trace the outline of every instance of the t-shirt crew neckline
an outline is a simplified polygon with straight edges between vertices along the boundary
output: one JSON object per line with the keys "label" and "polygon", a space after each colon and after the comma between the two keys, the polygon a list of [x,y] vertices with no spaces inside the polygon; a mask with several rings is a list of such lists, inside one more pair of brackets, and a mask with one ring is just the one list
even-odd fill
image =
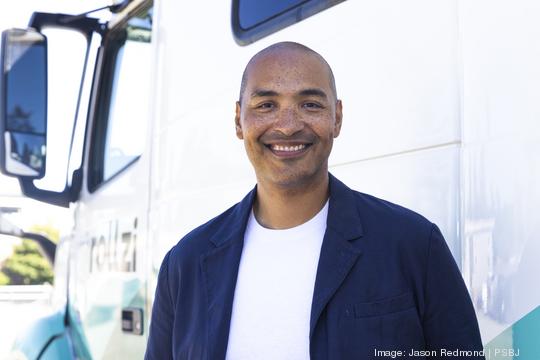
{"label": "t-shirt crew neckline", "polygon": [[310,219],[303,223],[294,227],[283,229],[273,229],[262,226],[257,220],[254,214],[253,207],[250,214],[250,218],[248,222],[253,228],[271,235],[273,234],[277,235],[279,233],[281,239],[288,239],[285,237],[281,237],[283,235],[292,236],[295,234],[301,233],[310,228],[319,224],[326,226],[328,212],[329,202],[329,198],[325,204],[319,212]]}

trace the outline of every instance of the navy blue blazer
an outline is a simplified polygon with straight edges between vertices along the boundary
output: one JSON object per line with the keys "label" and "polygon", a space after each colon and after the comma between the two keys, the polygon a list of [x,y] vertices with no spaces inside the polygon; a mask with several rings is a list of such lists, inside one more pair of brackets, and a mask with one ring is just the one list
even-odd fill
{"label": "navy blue blazer", "polygon": [[[471,359],[473,352],[483,350],[473,305],[456,264],[438,228],[420,215],[397,205],[351,190],[330,174],[330,197],[328,218],[317,271],[310,320],[310,359],[367,359],[414,358],[444,358],[444,351],[454,351],[451,359]],[[239,203],[187,235],[165,255],[159,274],[145,359],[225,359],[234,293],[246,225],[256,192],[256,187]]]}

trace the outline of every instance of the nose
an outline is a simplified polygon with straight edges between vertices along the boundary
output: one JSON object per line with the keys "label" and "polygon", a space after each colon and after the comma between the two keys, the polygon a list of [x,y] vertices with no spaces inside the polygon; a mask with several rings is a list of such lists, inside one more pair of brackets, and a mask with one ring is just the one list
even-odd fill
{"label": "nose", "polygon": [[293,107],[286,107],[280,111],[274,124],[274,130],[279,132],[286,136],[291,136],[300,131],[303,130],[305,125],[300,115],[297,110]]}

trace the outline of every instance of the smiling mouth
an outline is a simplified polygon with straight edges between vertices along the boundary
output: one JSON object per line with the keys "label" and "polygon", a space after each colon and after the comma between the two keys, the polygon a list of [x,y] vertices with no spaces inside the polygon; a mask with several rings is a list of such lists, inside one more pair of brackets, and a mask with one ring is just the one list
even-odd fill
{"label": "smiling mouth", "polygon": [[279,157],[294,157],[302,154],[306,152],[308,148],[313,144],[309,143],[299,143],[297,144],[266,144],[266,147],[275,155]]}

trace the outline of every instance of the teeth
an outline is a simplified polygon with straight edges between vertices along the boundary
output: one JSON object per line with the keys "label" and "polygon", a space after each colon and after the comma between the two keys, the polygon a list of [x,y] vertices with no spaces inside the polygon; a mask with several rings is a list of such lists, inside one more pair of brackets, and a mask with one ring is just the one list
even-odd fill
{"label": "teeth", "polygon": [[285,151],[289,152],[298,151],[303,149],[307,146],[304,144],[300,144],[302,145],[292,146],[286,146],[276,145],[272,145],[272,149],[278,151]]}

